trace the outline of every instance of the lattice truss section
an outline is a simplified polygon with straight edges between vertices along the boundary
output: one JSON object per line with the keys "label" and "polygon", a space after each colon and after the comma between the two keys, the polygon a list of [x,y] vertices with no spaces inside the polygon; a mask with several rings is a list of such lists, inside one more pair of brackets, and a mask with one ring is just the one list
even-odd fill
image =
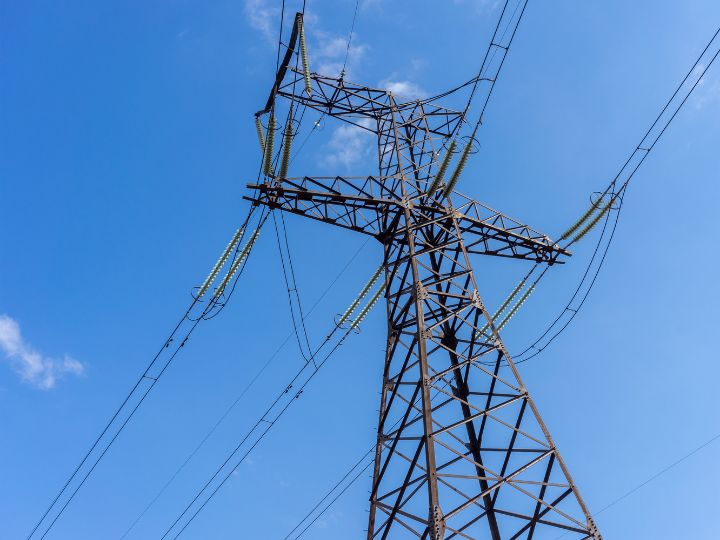
{"label": "lattice truss section", "polygon": [[427,193],[448,140],[456,135],[461,123],[461,114],[423,102],[396,103],[392,93],[312,74],[312,94],[294,91],[300,72],[292,71],[289,83],[279,74],[275,89],[278,95],[377,134],[378,176],[276,178],[271,175],[262,183],[248,185],[255,190],[250,201],[373,236],[383,244],[387,306],[388,333],[367,539],[521,539],[554,540],[563,533],[565,539],[602,539],[533,403],[482,302],[468,256],[480,254],[554,263],[566,253],[547,237],[525,225],[460,194]]}
{"label": "lattice truss section", "polygon": [[409,240],[386,243],[385,256],[387,271],[389,336],[383,385],[377,456],[372,492],[371,538],[492,538],[556,538],[560,530],[570,538],[592,538],[592,527],[557,452],[524,385],[506,353],[498,336],[486,330],[490,317],[481,302],[456,218],[450,217],[427,226],[410,227]]}

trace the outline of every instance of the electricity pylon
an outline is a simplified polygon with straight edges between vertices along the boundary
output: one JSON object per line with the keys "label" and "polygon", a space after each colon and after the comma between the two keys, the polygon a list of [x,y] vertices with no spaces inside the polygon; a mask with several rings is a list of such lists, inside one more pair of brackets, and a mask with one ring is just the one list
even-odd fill
{"label": "electricity pylon", "polygon": [[[300,215],[372,236],[382,244],[387,314],[387,336],[367,539],[508,539],[602,539],[592,518],[480,296],[469,256],[475,254],[553,263],[569,254],[546,236],[453,190],[468,151],[462,152],[459,165],[446,184],[441,181],[449,160],[438,160],[442,145],[452,149],[464,115],[423,100],[401,102],[390,92],[308,72],[301,18],[299,14],[266,107],[257,115],[274,114],[276,98],[288,99],[293,106],[310,107],[330,117],[354,123],[377,136],[378,176],[286,178],[287,159],[277,175],[269,164],[275,119],[272,115],[265,144],[265,181],[248,185],[255,193],[247,198],[255,204]],[[299,33],[305,70],[288,68]],[[285,134],[294,128],[289,120]]]}

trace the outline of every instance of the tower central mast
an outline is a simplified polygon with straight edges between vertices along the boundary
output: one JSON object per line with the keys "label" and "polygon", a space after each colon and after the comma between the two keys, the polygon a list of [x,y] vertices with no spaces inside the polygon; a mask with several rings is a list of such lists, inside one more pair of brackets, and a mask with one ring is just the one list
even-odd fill
{"label": "tower central mast", "polygon": [[[483,302],[470,261],[471,253],[552,263],[569,254],[545,236],[527,226],[458,193],[452,189],[473,142],[469,140],[453,177],[447,184],[437,181],[439,148],[452,148],[463,119],[462,114],[425,101],[400,102],[389,92],[287,67],[295,40],[293,36],[262,115],[274,108],[278,97],[364,128],[377,136],[379,176],[287,178],[268,170],[263,182],[249,185],[255,194],[247,198],[253,202],[373,236],[382,244],[388,327],[367,540],[413,538],[438,540],[454,538],[506,540],[519,538],[552,540],[562,533],[569,539],[601,540],[601,536]],[[300,14],[292,35],[302,34]]]}

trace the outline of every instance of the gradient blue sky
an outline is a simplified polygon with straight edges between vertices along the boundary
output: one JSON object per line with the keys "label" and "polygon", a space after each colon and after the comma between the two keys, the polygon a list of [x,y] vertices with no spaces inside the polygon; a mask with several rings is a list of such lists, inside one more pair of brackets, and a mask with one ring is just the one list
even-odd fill
{"label": "gradient blue sky", "polygon": [[[259,158],[252,115],[264,102],[274,74],[278,1],[72,1],[1,2],[0,13],[0,346],[0,538],[23,538],[188,303],[190,289],[202,279],[246,211],[244,183],[255,179]],[[720,141],[720,66],[715,66],[639,173],[628,195],[617,238],[599,282],[579,318],[549,350],[520,369],[590,508],[596,511],[719,432],[717,334]],[[716,1],[531,1],[489,109],[481,137],[483,149],[470,163],[461,190],[555,237],[586,207],[588,194],[607,184],[720,22],[720,5]],[[270,227],[262,234],[234,299],[221,316],[203,325],[48,538],[72,540],[118,538],[291,329],[277,251]],[[280,538],[374,441],[384,335],[383,310],[377,310],[316,379],[296,405],[193,524],[182,538]],[[429,95],[468,78],[477,68],[498,12],[490,1],[365,0],[359,12],[348,72],[353,80]],[[607,539],[712,539],[720,537],[719,444],[710,446],[596,518]],[[128,538],[157,538],[302,360],[292,340],[259,383]],[[364,242],[360,237],[291,216],[287,220],[303,300],[312,303]],[[373,173],[369,141],[330,122],[310,142],[292,165],[291,174]],[[589,241],[565,267],[557,267],[504,334],[511,352],[522,347],[566,300],[589,255]],[[332,69],[341,61],[355,3],[349,0],[308,1],[308,40],[314,70]],[[313,341],[321,339],[380,260],[379,247],[370,243],[309,318]],[[365,527],[369,479],[364,476],[309,533],[309,539],[360,538]],[[495,307],[525,269],[522,262],[499,265],[480,260],[477,265],[481,295]],[[287,0],[291,14],[301,4]]]}

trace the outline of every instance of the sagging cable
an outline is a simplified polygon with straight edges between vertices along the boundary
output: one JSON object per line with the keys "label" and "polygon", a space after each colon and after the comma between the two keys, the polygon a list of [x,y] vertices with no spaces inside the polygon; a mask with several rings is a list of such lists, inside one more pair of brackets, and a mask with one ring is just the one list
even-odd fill
{"label": "sagging cable", "polygon": [[284,131],[283,138],[283,145],[281,161],[278,178],[286,178],[290,159],[293,136],[292,110],[288,117]]}
{"label": "sagging cable", "polygon": [[375,284],[379,278],[384,267],[383,265],[380,265],[360,292],[356,298],[342,315],[338,321],[337,326],[340,326],[346,322],[352,315],[368,292]]}
{"label": "sagging cable", "polygon": [[274,147],[274,141],[276,126],[275,115],[274,117],[274,110],[270,115],[268,123],[268,127],[266,141],[264,148],[264,160],[263,169],[265,176],[271,177],[273,173],[272,166]]}
{"label": "sagging cable", "polygon": [[296,22],[299,30],[300,48],[303,70],[303,74],[306,94],[310,97],[312,94],[312,90],[307,48],[302,14],[298,13],[296,18]]}
{"label": "sagging cable", "polygon": [[351,329],[355,329],[362,322],[369,312],[375,305],[385,290],[386,286],[384,283],[381,286],[371,298],[367,305],[360,311],[358,315],[353,321],[350,326]]}
{"label": "sagging cable", "polygon": [[255,122],[258,139],[262,155],[264,158],[265,146],[265,141],[263,133],[263,129],[260,118],[259,116],[255,116]]}
{"label": "sagging cable", "polygon": [[215,291],[213,295],[213,299],[218,299],[223,293],[227,285],[232,279],[249,254],[259,234],[259,228],[255,229],[248,241],[241,250],[217,289]]}
{"label": "sagging cable", "polygon": [[468,141],[462,151],[460,159],[458,162],[457,166],[443,192],[444,196],[447,197],[454,189],[466,165],[468,158],[473,147],[473,143],[475,139],[475,135],[480,124],[478,123]]}
{"label": "sagging cable", "polygon": [[580,240],[592,230],[597,224],[607,213],[611,209],[618,197],[618,195],[616,195],[611,198],[608,201],[600,210],[591,221],[587,223],[583,229],[573,238],[572,242],[576,242]]}
{"label": "sagging cable", "polygon": [[443,180],[448,167],[456,148],[457,144],[455,140],[453,140],[448,148],[444,157],[439,167],[435,177],[429,189],[428,193],[434,193],[438,189],[441,184]]}
{"label": "sagging cable", "polygon": [[243,233],[244,228],[239,228],[233,236],[225,249],[207,277],[199,289],[197,297],[199,299],[205,294],[210,286],[214,281],[221,268],[223,267],[232,251],[236,246]]}

